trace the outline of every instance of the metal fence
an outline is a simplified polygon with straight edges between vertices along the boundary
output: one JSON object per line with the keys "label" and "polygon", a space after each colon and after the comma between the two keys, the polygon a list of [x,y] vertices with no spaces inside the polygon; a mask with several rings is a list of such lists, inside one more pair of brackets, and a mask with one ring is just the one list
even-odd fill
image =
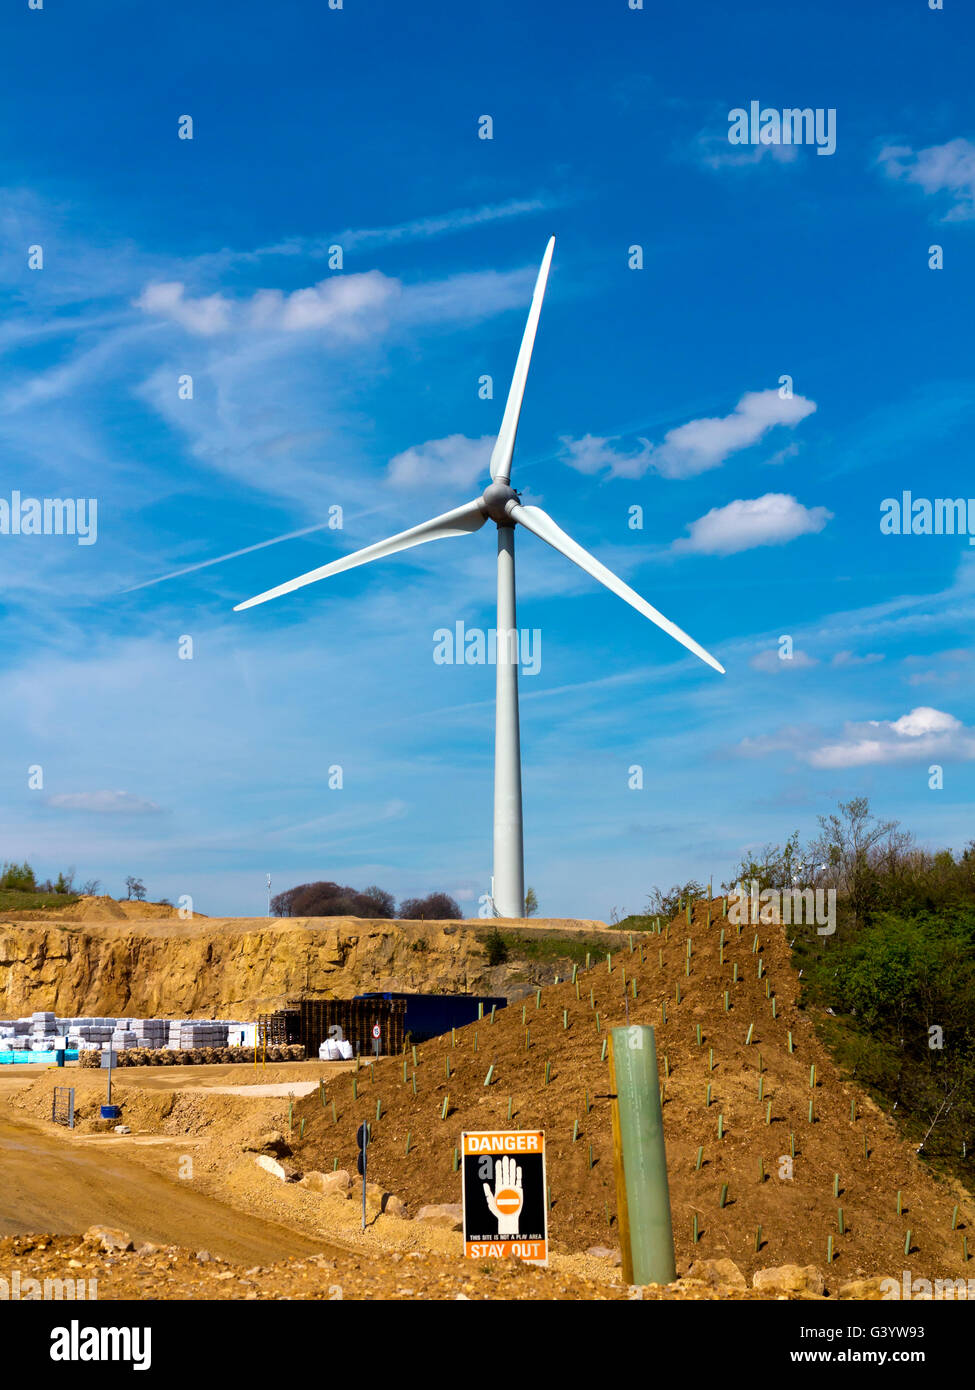
{"label": "metal fence", "polygon": [[54,1087],[52,1103],[52,1121],[74,1129],[75,1120],[74,1087]]}

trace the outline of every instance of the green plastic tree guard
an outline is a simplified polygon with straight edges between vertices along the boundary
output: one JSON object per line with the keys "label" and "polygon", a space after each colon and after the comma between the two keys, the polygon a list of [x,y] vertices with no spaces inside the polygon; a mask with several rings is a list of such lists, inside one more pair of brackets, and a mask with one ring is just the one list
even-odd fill
{"label": "green plastic tree guard", "polygon": [[646,1025],[612,1029],[613,1085],[618,1124],[617,1174],[625,1189],[619,1207],[625,1211],[627,1230],[621,1230],[624,1249],[624,1271],[634,1285],[668,1284],[677,1279],[654,1029]]}

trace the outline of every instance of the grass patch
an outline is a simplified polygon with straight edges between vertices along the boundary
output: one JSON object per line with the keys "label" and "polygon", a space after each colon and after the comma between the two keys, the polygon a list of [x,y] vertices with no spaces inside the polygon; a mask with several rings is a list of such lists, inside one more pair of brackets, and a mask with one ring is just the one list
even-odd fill
{"label": "grass patch", "polygon": [[21,889],[6,889],[0,889],[0,911],[42,910],[67,907],[79,901],[80,894],[46,893]]}
{"label": "grass patch", "polygon": [[[658,915],[649,915],[631,914],[617,923],[612,929],[623,932],[647,932],[655,930],[655,924],[658,919]],[[670,920],[668,916],[660,916],[659,920],[664,923]]]}
{"label": "grass patch", "polygon": [[539,961],[548,960],[568,960],[583,965],[588,951],[594,960],[605,958],[606,948],[604,943],[592,940],[581,940],[576,937],[529,937],[517,934],[504,934],[504,940],[510,959]]}

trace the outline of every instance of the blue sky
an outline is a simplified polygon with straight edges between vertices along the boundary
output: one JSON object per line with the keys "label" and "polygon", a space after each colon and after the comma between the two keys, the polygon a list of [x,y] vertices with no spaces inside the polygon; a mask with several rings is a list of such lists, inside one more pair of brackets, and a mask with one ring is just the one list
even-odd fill
{"label": "blue sky", "polygon": [[[975,289],[975,130],[969,70],[975,25],[959,6],[820,4],[814,16],[778,6],[515,4],[204,5],[186,13],[89,3],[4,12],[0,158],[0,496],[97,498],[97,538],[0,534],[3,634],[0,853],[52,874],[69,863],[118,894],[127,873],[142,875],[151,896],[190,894],[204,913],[261,913],[267,871],[278,889],[318,876],[410,894],[447,888],[472,914],[492,872],[493,670],[433,662],[436,628],[493,626],[494,529],[418,549],[236,615],[239,600],[474,497],[483,487],[538,263],[550,233],[558,237],[515,455],[513,484],[721,660],[719,677],[530,534],[517,533],[520,626],[541,631],[541,670],[521,680],[527,875],[547,916],[639,911],[653,884],[728,872],[744,850],[814,826],[838,799],[862,793],[929,843],[961,848],[971,835],[975,717],[969,636],[975,605],[975,553],[966,536],[881,534],[883,499],[975,496],[970,459],[975,412],[969,310]],[[835,109],[836,147],[729,144],[730,110]]]}

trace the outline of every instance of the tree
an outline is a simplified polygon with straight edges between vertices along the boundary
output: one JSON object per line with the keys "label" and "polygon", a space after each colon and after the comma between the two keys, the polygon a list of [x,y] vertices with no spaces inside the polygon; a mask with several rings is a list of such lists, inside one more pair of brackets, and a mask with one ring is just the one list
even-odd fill
{"label": "tree", "polygon": [[403,901],[399,909],[399,918],[403,920],[463,920],[463,913],[458,903],[448,894],[441,892],[434,892],[423,898],[410,898]]}
{"label": "tree", "polygon": [[26,860],[21,865],[14,862],[6,862],[3,867],[3,871],[0,877],[0,888],[15,889],[32,892],[36,891],[37,885],[34,871]]}
{"label": "tree", "polygon": [[65,872],[60,872],[54,885],[53,891],[58,894],[71,894],[73,891],[74,880],[76,869],[72,866]]}
{"label": "tree", "polygon": [[488,966],[493,967],[506,963],[509,957],[508,946],[496,925],[485,939],[484,946],[487,956]]}
{"label": "tree", "polygon": [[807,857],[801,850],[799,833],[797,829],[786,841],[784,846],[768,844],[755,856],[742,858],[729,882],[722,884],[724,891],[732,891],[740,885],[748,892],[752,882],[756,881],[760,892],[768,888],[790,889],[794,886],[813,886],[813,868]]}
{"label": "tree", "polygon": [[382,918],[393,918],[395,914],[396,902],[393,894],[375,885],[371,885],[364,890],[363,896],[375,905],[377,909],[375,916]]}
{"label": "tree", "polygon": [[809,847],[815,863],[825,865],[826,880],[846,897],[854,922],[859,925],[868,921],[877,901],[878,871],[885,868],[889,874],[905,857],[914,838],[909,833],[900,831],[898,821],[882,821],[870,811],[868,797],[859,797],[838,804],[838,813],[818,817],[821,832]]}
{"label": "tree", "polygon": [[96,896],[100,885],[100,881],[96,879],[90,879],[84,883],[80,891],[83,896]]}
{"label": "tree", "polygon": [[130,876],[125,879],[128,900],[135,899],[138,901],[144,901],[146,896],[146,890],[144,885],[138,877]]}
{"label": "tree", "polygon": [[668,919],[676,915],[679,909],[679,903],[707,896],[707,888],[693,879],[682,885],[674,885],[666,894],[657,886],[648,897],[647,915],[659,915]]}
{"label": "tree", "polygon": [[526,917],[530,917],[534,915],[538,912],[538,901],[537,896],[533,887],[529,886],[526,891],[524,903],[524,913]]}
{"label": "tree", "polygon": [[271,904],[272,913],[277,916],[305,917],[352,916],[371,919],[391,916],[394,902],[392,895],[374,886],[362,893],[347,885],[343,886],[331,881],[317,881],[300,885],[284,891],[273,898]]}

